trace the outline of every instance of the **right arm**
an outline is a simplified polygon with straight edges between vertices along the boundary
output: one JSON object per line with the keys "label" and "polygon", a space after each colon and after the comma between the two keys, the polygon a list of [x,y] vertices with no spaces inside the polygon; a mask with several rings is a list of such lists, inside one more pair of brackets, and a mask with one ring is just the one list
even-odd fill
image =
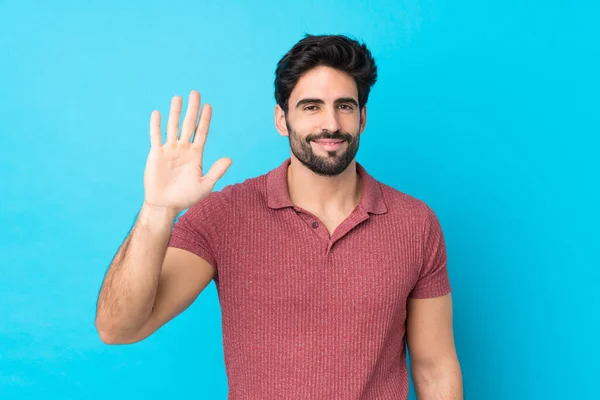
{"label": "right arm", "polygon": [[187,308],[210,282],[214,275],[214,268],[203,259],[192,253],[181,249],[168,247],[174,216],[168,211],[152,208],[144,203],[133,228],[115,256],[107,273],[98,299],[96,319],[96,327],[101,338],[106,344],[125,344],[137,342],[147,337]]}
{"label": "right arm", "polygon": [[[177,137],[179,116],[181,109],[181,97],[175,96],[172,102],[165,146],[161,145],[160,114],[154,111],[151,120],[151,148],[144,175],[145,197],[144,202],[133,228],[113,259],[105,277],[98,297],[95,324],[101,338],[105,343],[114,344],[134,343],[147,337],[190,305],[213,278],[215,270],[207,261],[188,251],[168,246],[174,221],[179,212],[195,204],[210,194],[217,180],[221,178],[231,164],[231,159],[223,158],[216,161],[206,175],[202,175],[202,154],[211,114],[210,106],[203,109],[197,129],[196,124],[199,107],[199,93],[192,91],[189,104],[180,137]],[[195,130],[194,138],[190,141]]]}

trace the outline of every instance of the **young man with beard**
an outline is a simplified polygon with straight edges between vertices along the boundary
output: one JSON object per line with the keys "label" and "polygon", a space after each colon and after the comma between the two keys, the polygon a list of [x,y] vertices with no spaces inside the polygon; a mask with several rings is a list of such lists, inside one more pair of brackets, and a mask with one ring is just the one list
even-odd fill
{"label": "young man with beard", "polygon": [[[453,339],[452,306],[443,234],[435,213],[423,202],[375,180],[355,159],[367,119],[366,102],[377,75],[375,62],[366,46],[344,36],[305,36],[278,62],[275,84],[275,125],[280,134],[289,138],[292,156],[268,173],[213,192],[214,183],[224,175],[232,160],[222,157],[203,175],[202,156],[211,116],[211,107],[204,104],[196,127],[200,103],[199,92],[192,91],[182,129],[178,137],[182,98],[173,97],[167,128],[166,143],[162,144],[159,112],[151,114],[151,148],[146,165],[144,203],[134,227],[112,261],[99,295],[96,325],[103,342],[128,344],[144,339],[188,307],[214,278],[222,310],[224,352],[230,399],[373,399],[406,399],[409,393],[405,341],[410,355],[413,382],[419,399],[462,399],[462,377]],[[175,222],[178,213],[189,210]]]}

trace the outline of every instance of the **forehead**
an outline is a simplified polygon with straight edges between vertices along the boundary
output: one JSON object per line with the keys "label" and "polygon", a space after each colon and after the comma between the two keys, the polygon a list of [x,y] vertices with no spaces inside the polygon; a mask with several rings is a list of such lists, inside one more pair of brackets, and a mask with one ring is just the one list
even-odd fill
{"label": "forehead", "polygon": [[345,72],[326,66],[318,66],[304,73],[297,82],[290,95],[290,104],[303,98],[319,98],[325,101],[331,101],[341,97],[350,97],[355,98],[358,102],[358,92],[355,80],[352,76]]}

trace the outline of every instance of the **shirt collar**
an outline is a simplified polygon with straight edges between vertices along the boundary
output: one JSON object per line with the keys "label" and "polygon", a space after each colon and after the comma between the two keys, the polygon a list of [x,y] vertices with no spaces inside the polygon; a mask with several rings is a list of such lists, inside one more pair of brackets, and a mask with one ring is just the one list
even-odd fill
{"label": "shirt collar", "polygon": [[[294,206],[289,197],[287,181],[287,171],[291,161],[289,157],[278,167],[268,172],[267,177],[267,203],[270,208],[275,209]],[[363,186],[363,190],[359,205],[367,212],[377,214],[382,214],[387,212],[387,208],[383,197],[382,190],[378,182],[371,176],[367,172],[357,161],[356,164],[356,169],[362,181]]]}

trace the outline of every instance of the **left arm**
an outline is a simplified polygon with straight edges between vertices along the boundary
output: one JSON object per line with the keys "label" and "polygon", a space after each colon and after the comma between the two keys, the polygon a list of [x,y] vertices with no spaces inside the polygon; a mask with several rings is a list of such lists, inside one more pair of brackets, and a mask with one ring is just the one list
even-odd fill
{"label": "left arm", "polygon": [[406,335],[413,381],[418,400],[463,400],[463,394],[462,375],[455,347],[452,323],[452,305],[451,294],[432,298],[409,298],[407,305]]}

